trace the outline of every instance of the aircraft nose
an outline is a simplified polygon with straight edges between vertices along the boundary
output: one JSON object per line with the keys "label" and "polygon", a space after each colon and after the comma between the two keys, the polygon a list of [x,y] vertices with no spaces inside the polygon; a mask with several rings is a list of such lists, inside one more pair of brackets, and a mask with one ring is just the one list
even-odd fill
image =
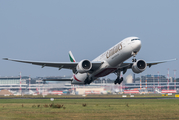
{"label": "aircraft nose", "polygon": [[140,40],[136,40],[133,46],[134,51],[138,52],[141,48],[141,41]]}
{"label": "aircraft nose", "polygon": [[141,41],[139,40],[137,41],[136,42],[137,46],[139,49],[140,51],[141,45]]}

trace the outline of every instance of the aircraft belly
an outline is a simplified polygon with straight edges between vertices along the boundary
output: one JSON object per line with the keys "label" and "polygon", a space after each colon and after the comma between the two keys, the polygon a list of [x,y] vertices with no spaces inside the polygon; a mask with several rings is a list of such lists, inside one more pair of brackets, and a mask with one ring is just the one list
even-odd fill
{"label": "aircraft belly", "polygon": [[101,71],[95,75],[93,76],[98,77],[103,77],[110,74],[110,73],[114,72],[117,68],[105,68],[105,69]]}

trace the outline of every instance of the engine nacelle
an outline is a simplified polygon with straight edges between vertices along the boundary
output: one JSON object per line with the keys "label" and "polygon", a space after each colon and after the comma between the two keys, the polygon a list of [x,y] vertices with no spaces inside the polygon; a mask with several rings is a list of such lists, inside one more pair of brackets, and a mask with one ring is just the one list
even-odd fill
{"label": "engine nacelle", "polygon": [[88,77],[88,73],[76,73],[78,74],[74,74],[73,77],[73,81],[70,83],[75,84],[85,84],[85,81]]}
{"label": "engine nacelle", "polygon": [[91,70],[92,66],[91,62],[88,60],[84,60],[80,61],[76,67],[76,70],[80,73],[85,73]]}
{"label": "engine nacelle", "polygon": [[133,63],[132,70],[134,73],[140,73],[144,71],[146,69],[147,65],[145,61],[143,60],[137,60],[137,62]]}

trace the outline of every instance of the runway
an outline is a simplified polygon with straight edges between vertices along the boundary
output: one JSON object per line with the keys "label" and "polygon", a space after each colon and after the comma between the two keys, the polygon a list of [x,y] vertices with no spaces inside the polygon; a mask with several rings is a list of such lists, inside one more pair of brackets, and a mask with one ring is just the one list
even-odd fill
{"label": "runway", "polygon": [[173,97],[60,97],[56,98],[52,97],[34,97],[36,98],[28,97],[1,97],[0,99],[52,99],[50,98],[59,99],[179,99],[179,98]]}

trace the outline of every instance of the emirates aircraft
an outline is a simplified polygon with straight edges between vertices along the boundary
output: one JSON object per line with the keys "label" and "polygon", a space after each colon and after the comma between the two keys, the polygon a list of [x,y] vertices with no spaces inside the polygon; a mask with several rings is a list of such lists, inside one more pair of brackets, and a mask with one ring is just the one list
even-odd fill
{"label": "emirates aircraft", "polygon": [[[66,69],[70,69],[74,72],[72,78],[64,79],[46,79],[46,81],[71,81],[71,84],[89,84],[95,80],[100,77],[103,77],[110,74],[111,73],[115,73],[117,76],[116,81],[115,79],[114,84],[119,84],[123,81],[123,77],[120,77],[121,71],[124,75],[128,69],[133,69],[131,70],[135,73],[139,73],[143,72],[146,68],[147,66],[151,67],[153,65],[170,61],[177,60],[175,59],[167,60],[163,61],[151,62],[144,62],[146,61],[140,59],[136,61],[135,57],[140,50],[141,48],[141,42],[139,38],[137,37],[130,37],[126,38],[109,49],[93,60],[91,61],[86,59],[79,61],[81,62],[76,62],[76,61],[71,51],[69,51],[70,62],[48,62],[34,61],[20,60],[4,58],[4,60],[8,60],[18,62],[28,63],[42,66],[42,68],[47,66],[48,67],[55,67],[59,69],[59,70],[63,68]],[[133,57],[132,62],[124,62],[127,60],[132,57]]]}

